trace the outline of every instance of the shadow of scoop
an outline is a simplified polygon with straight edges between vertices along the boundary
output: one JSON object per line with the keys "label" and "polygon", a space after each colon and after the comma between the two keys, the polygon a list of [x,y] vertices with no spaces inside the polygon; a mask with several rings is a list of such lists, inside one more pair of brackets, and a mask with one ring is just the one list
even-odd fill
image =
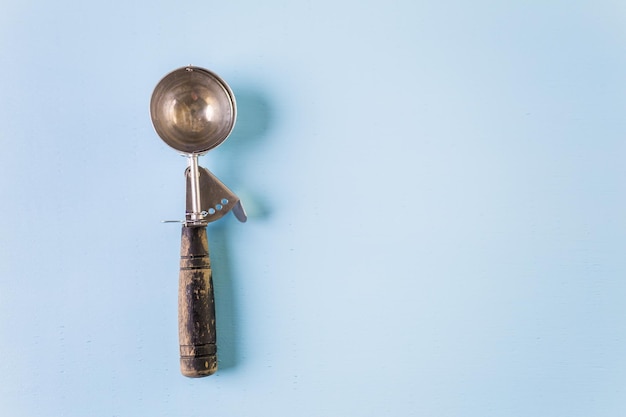
{"label": "shadow of scoop", "polygon": [[220,177],[225,183],[233,186],[239,196],[246,211],[249,219],[264,219],[269,217],[270,211],[269,206],[260,193],[247,187],[248,181],[242,180],[242,176],[248,175],[247,162],[259,154],[262,147],[269,138],[275,122],[273,107],[267,97],[258,90],[247,88],[234,88],[237,105],[237,120],[233,131],[227,140],[219,147],[219,157],[214,161],[218,166],[216,172],[220,172]]}
{"label": "shadow of scoop", "polygon": [[269,102],[260,92],[252,89],[243,88],[239,89],[235,88],[234,90],[237,106],[237,120],[234,129],[229,138],[221,147],[226,152],[233,156],[232,153],[236,154],[237,158],[241,159],[243,155],[254,151],[254,147],[260,146],[261,141],[271,129],[273,124],[273,116]]}
{"label": "shadow of scoop", "polygon": [[[233,88],[237,104],[237,121],[234,129],[228,140],[218,148],[220,156],[216,160],[220,165],[220,176],[224,181],[236,189],[248,213],[248,222],[266,218],[269,214],[268,207],[259,194],[246,191],[245,181],[241,179],[249,174],[249,170],[245,169],[247,160],[253,158],[272,129],[274,121],[271,105],[264,95],[257,90],[246,88]],[[233,250],[229,230],[240,225],[233,219],[227,218],[210,225],[209,236],[209,244],[211,251],[216,304],[217,335],[219,371],[227,371],[240,365],[242,358],[240,352],[240,302],[237,292],[243,278],[238,276],[236,265],[239,260],[232,259]]]}

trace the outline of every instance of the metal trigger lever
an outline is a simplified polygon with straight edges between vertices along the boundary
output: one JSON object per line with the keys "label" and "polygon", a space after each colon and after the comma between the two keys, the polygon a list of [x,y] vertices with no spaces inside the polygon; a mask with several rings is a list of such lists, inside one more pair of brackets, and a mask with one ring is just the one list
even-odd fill
{"label": "metal trigger lever", "polygon": [[186,179],[186,216],[189,221],[194,209],[194,198],[198,196],[198,212],[203,216],[202,221],[209,223],[218,220],[231,211],[240,222],[246,222],[247,215],[239,198],[229,189],[213,174],[206,168],[198,166],[198,191],[194,193],[194,184],[192,183],[191,166],[185,171]]}

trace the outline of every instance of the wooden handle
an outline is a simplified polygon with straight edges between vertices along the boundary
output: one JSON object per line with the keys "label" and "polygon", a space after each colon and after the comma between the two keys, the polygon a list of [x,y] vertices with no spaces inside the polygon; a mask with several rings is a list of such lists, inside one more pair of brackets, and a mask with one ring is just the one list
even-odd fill
{"label": "wooden handle", "polygon": [[214,296],[206,227],[194,227],[182,226],[180,271],[179,280],[179,303],[178,307],[179,329],[180,359],[181,373],[188,377],[202,377],[211,375],[217,371],[217,356]]}

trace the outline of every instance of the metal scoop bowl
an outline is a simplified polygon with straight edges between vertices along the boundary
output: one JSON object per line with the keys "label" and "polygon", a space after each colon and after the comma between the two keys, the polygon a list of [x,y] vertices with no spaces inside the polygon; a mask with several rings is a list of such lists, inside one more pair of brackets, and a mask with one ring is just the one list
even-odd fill
{"label": "metal scoop bowl", "polygon": [[217,354],[214,295],[206,229],[207,223],[218,219],[231,210],[240,221],[246,221],[245,212],[238,198],[208,170],[198,166],[198,157],[222,143],[229,135],[234,127],[236,118],[236,104],[234,95],[228,85],[217,75],[203,68],[188,66],[176,70],[166,75],[155,87],[150,104],[150,113],[155,130],[165,143],[188,157],[186,217],[182,229],[178,316],[179,320],[180,365],[182,374],[189,377],[201,377],[213,374],[217,369]]}
{"label": "metal scoop bowl", "polygon": [[162,79],[155,88],[150,105],[152,120],[155,129],[164,142],[173,148],[185,154],[202,154],[218,146],[228,137],[234,127],[236,119],[236,104],[234,95],[228,85],[217,75],[205,69],[197,67],[184,67],[171,72]]}

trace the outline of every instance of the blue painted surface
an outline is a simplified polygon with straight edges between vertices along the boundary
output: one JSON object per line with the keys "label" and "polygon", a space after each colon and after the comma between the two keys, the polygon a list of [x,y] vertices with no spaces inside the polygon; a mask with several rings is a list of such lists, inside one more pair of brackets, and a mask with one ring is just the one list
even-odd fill
{"label": "blue painted surface", "polygon": [[[15,416],[622,416],[626,410],[625,221],[626,7],[618,1],[435,1],[93,2],[5,1],[0,16],[0,254],[0,415]],[[147,105],[154,86],[165,73],[187,64],[207,67],[227,79],[239,101],[239,120],[231,139],[200,161],[243,197],[251,218],[242,226],[231,217],[209,228],[216,288],[221,368],[216,376],[194,381],[178,375],[176,311],[179,228],[159,221],[182,217],[185,161],[158,139],[150,124]]]}

